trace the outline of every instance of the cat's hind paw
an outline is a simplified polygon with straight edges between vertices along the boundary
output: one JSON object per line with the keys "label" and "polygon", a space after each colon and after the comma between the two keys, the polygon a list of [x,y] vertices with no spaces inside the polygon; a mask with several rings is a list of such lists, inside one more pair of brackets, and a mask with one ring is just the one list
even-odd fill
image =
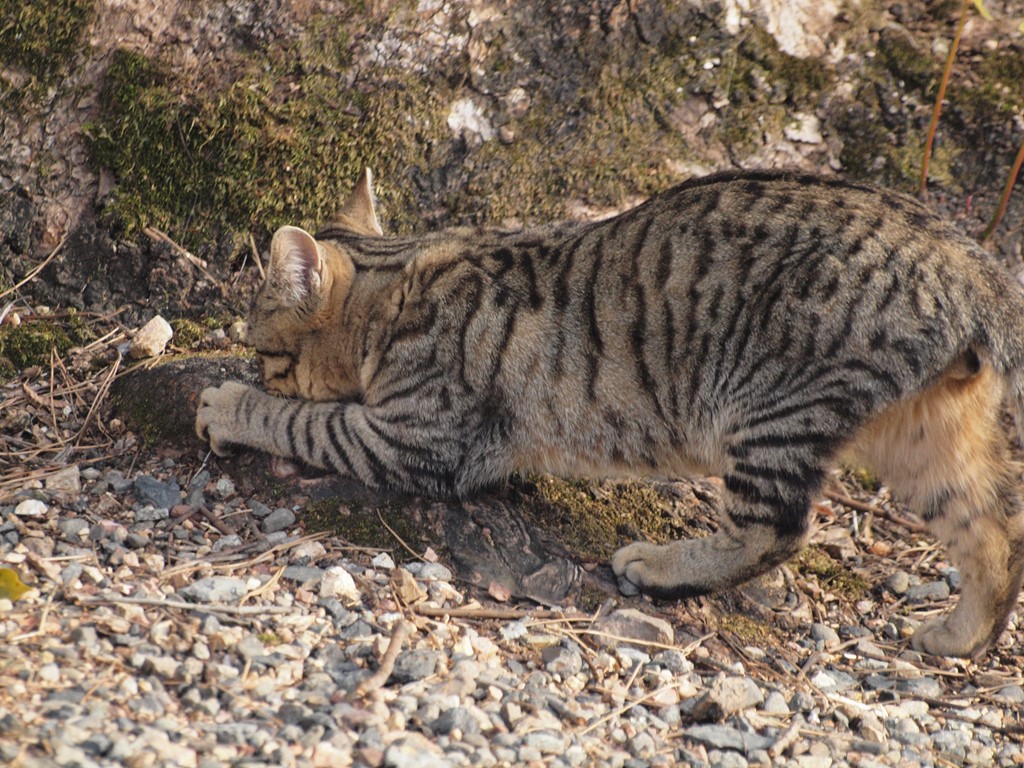
{"label": "cat's hind paw", "polygon": [[937,656],[969,658],[977,658],[987,649],[988,643],[980,633],[969,633],[958,631],[950,620],[953,616],[945,616],[922,624],[914,633],[911,639],[912,647],[917,651]]}

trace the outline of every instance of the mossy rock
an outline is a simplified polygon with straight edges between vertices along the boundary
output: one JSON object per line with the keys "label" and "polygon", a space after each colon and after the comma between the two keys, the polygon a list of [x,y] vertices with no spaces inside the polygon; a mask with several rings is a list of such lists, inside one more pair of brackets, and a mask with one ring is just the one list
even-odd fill
{"label": "mossy rock", "polygon": [[868,594],[869,586],[865,580],[853,573],[845,566],[837,561],[820,548],[808,547],[790,561],[790,565],[799,573],[815,576],[822,587],[832,591],[850,600],[860,600]]}
{"label": "mossy rock", "polygon": [[40,86],[50,85],[67,70],[73,60],[81,51],[84,32],[95,15],[95,0],[47,0],[43,3],[32,0],[0,0],[0,60],[3,64],[27,72],[31,79],[30,86],[17,88],[0,75],[0,102],[12,107],[26,94],[36,92]]}
{"label": "mossy rock", "polygon": [[24,369],[34,366],[49,366],[53,355],[60,357],[73,347],[92,341],[92,334],[73,314],[70,318],[52,319],[31,319],[16,325],[7,324],[0,326],[0,381],[8,379]]}

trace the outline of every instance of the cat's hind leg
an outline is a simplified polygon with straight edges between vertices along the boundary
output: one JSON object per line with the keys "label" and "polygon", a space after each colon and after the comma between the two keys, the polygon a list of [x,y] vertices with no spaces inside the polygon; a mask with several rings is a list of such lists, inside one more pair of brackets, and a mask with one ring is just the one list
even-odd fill
{"label": "cat's hind leg", "polygon": [[1000,422],[1004,384],[991,367],[987,365],[969,372],[956,365],[930,389],[882,413],[858,435],[854,451],[875,467],[897,497],[916,511],[948,550],[949,556],[961,573],[960,598],[952,613],[923,624],[912,637],[914,648],[936,655],[978,657],[1000,636],[1017,601],[1024,578],[1024,515],[1021,511],[1019,468],[1010,456],[1006,434]]}
{"label": "cat's hind leg", "polygon": [[[688,597],[727,589],[763,573],[789,559],[804,546],[810,523],[810,501],[822,483],[825,463],[806,447],[805,436],[794,436],[795,449],[789,450],[776,445],[774,437],[760,446],[757,439],[733,445],[733,466],[724,476],[723,510],[718,531],[704,538],[677,541],[662,545],[638,542],[621,548],[613,556],[612,567],[617,576],[645,592],[663,598]],[[824,458],[831,458],[831,450],[825,450]],[[770,430],[764,434],[777,434]]]}

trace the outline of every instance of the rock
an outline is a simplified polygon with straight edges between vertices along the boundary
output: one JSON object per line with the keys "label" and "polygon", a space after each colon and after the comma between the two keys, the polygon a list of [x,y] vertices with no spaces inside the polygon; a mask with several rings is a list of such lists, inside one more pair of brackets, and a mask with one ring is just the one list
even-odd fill
{"label": "rock", "polygon": [[773,738],[743,731],[723,725],[695,725],[684,730],[683,735],[687,738],[715,749],[731,750],[744,753],[759,749],[766,750],[775,742]]}
{"label": "rock", "polygon": [[245,580],[237,578],[224,576],[215,576],[201,579],[178,590],[178,595],[190,601],[203,603],[236,602],[249,592],[248,584]]}
{"label": "rock", "polygon": [[176,482],[163,482],[147,475],[138,475],[133,482],[136,499],[142,504],[148,504],[157,509],[168,510],[181,501],[181,490]]}
{"label": "rock", "polygon": [[580,653],[574,649],[558,646],[549,646],[542,651],[541,657],[547,671],[553,675],[557,675],[563,679],[576,674],[581,670],[583,663]]}
{"label": "rock", "polygon": [[90,526],[89,522],[81,518],[72,518],[58,521],[57,527],[60,532],[62,537],[74,541],[79,541],[87,538]]}
{"label": "rock", "polygon": [[885,587],[898,596],[906,593],[910,587],[910,576],[905,572],[900,570],[893,573],[884,582]]}
{"label": "rock", "polygon": [[[670,645],[674,642],[674,632],[670,624],[664,620],[631,608],[617,610],[595,622],[592,628],[596,634],[592,637],[596,646],[610,648],[620,645],[635,645],[642,650],[646,650],[645,644],[654,643]],[[640,641],[640,644],[634,644],[629,641]]]}
{"label": "rock", "polygon": [[857,680],[847,673],[833,669],[820,669],[811,678],[811,683],[824,692],[829,693],[841,692],[849,689],[857,685]]}
{"label": "rock", "polygon": [[428,649],[412,649],[398,654],[390,680],[399,684],[403,684],[426,678],[436,673],[442,663],[443,656],[440,652]]}
{"label": "rock", "polygon": [[816,623],[811,626],[810,635],[817,642],[821,642],[823,649],[830,650],[838,646],[841,642],[838,633],[828,625]]}
{"label": "rock", "polygon": [[441,748],[425,737],[417,733],[409,733],[398,738],[387,747],[384,754],[384,768],[446,768],[453,764],[444,757]]}
{"label": "rock", "polygon": [[943,600],[949,597],[950,593],[950,588],[948,582],[944,580],[940,580],[911,587],[906,591],[906,597],[909,603],[916,603]]}
{"label": "rock", "polygon": [[34,499],[26,499],[18,504],[13,511],[15,515],[21,517],[41,517],[45,516],[49,508],[44,502]]}
{"label": "rock", "polygon": [[372,558],[371,562],[374,568],[385,570],[391,570],[395,568],[395,564],[393,559],[387,552],[381,552]]}
{"label": "rock", "polygon": [[360,600],[360,592],[348,570],[341,566],[332,566],[324,571],[319,586],[319,593],[322,598],[341,598],[352,603]]}
{"label": "rock", "polygon": [[429,725],[434,734],[447,735],[456,729],[463,734],[480,732],[480,723],[468,707],[457,706],[447,710]]}
{"label": "rock", "polygon": [[918,677],[920,678],[899,681],[896,686],[896,690],[902,693],[917,697],[938,698],[942,696],[944,692],[942,684],[934,678],[928,677]]}
{"label": "rock", "polygon": [[691,713],[694,718],[702,722],[718,721],[747,709],[757,707],[764,703],[764,697],[760,689],[754,681],[748,678],[719,676],[712,683],[708,691],[695,704]]}
{"label": "rock", "polygon": [[764,697],[764,702],[760,710],[767,714],[786,715],[790,714],[790,710],[784,696],[779,691],[771,691]]}
{"label": "rock", "polygon": [[992,697],[1007,704],[1017,705],[1024,704],[1024,687],[1014,684],[999,689]]}
{"label": "rock", "polygon": [[50,494],[66,498],[75,498],[81,493],[81,477],[78,465],[71,465],[47,476],[44,480],[44,487]]}
{"label": "rock", "polygon": [[264,518],[260,526],[262,531],[267,534],[283,531],[295,524],[296,520],[296,515],[292,510],[285,508],[277,508],[270,514]]}
{"label": "rock", "polygon": [[130,356],[134,359],[140,359],[161,354],[173,336],[173,330],[168,322],[160,316],[156,315],[136,332],[129,349]]}

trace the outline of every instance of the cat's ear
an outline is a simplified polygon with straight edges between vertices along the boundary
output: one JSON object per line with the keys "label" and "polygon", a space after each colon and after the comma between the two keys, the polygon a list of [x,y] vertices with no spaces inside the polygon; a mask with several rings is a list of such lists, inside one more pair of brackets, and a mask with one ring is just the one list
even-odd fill
{"label": "cat's ear", "polygon": [[324,264],[319,245],[311,235],[302,229],[294,226],[283,226],[277,230],[273,236],[270,249],[270,263],[267,280],[285,305],[294,308],[298,307],[319,293],[322,285]]}
{"label": "cat's ear", "polygon": [[338,223],[359,234],[370,236],[383,236],[383,231],[375,210],[375,196],[373,188],[373,176],[370,168],[365,168],[360,176],[355,187],[339,210],[337,216]]}

